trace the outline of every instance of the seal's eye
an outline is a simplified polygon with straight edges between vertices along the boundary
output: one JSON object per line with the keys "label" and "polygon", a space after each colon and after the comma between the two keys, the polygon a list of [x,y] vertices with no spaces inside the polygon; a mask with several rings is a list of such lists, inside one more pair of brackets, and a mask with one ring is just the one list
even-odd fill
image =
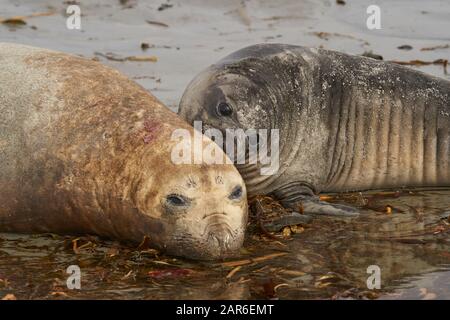
{"label": "seal's eye", "polygon": [[176,206],[184,206],[188,205],[188,200],[184,197],[180,195],[175,194],[171,194],[166,197],[166,201],[169,205]]}
{"label": "seal's eye", "polygon": [[233,111],[232,107],[227,103],[226,102],[222,102],[218,104],[217,109],[218,114],[222,116],[228,117],[232,115]]}
{"label": "seal's eye", "polygon": [[241,186],[236,186],[233,190],[229,196],[229,198],[233,200],[240,199],[242,196],[243,191]]}

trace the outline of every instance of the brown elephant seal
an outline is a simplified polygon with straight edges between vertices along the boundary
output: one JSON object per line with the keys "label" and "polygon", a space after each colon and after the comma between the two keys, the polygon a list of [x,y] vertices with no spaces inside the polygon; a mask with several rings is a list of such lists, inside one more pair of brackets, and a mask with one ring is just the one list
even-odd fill
{"label": "brown elephant seal", "polygon": [[[1,43],[0,51],[0,232],[7,232],[77,234],[92,234],[122,240],[137,242],[148,236],[153,247],[174,255],[202,259],[222,258],[234,253],[242,246],[247,217],[246,189],[241,176],[233,165],[175,164],[171,160],[171,152],[177,142],[170,138],[174,129],[183,129],[192,134],[193,128],[164,106],[144,89],[118,72],[93,61],[70,55],[22,45]],[[204,137],[202,143],[207,144],[213,142]]]}
{"label": "brown elephant seal", "polygon": [[179,114],[190,123],[198,120],[208,127],[213,127],[225,131],[230,128],[279,130],[279,170],[271,175],[261,175],[259,163],[237,165],[246,183],[249,194],[272,194],[288,206],[297,209],[300,203],[306,213],[321,214],[356,215],[357,209],[318,201],[317,194],[321,192],[337,192],[410,186],[450,186],[450,82],[398,65],[363,57],[349,55],[332,51],[280,44],[263,44],[248,47],[231,54],[202,72],[192,80],[185,91],[180,103]]}

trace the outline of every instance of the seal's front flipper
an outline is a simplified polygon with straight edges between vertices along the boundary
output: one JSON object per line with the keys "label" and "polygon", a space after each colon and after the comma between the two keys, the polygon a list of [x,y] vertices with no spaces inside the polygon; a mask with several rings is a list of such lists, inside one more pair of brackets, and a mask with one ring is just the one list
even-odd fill
{"label": "seal's front flipper", "polygon": [[264,229],[270,232],[277,232],[281,230],[285,227],[298,225],[307,224],[312,221],[312,217],[307,215],[301,214],[297,212],[290,212],[282,215],[269,221],[265,221],[262,225]]}
{"label": "seal's front flipper", "polygon": [[324,215],[342,217],[353,217],[359,215],[359,211],[355,208],[349,206],[321,201],[316,194],[315,189],[311,184],[304,182],[298,182],[289,184],[280,188],[274,192],[274,196],[279,199],[283,206],[308,215]]}
{"label": "seal's front flipper", "polygon": [[316,200],[304,200],[302,203],[304,212],[307,214],[322,215],[339,216],[354,217],[359,215],[359,211],[355,208],[348,206],[339,204],[329,203],[324,201]]}
{"label": "seal's front flipper", "polygon": [[332,203],[327,202],[319,200],[314,197],[306,197],[300,200],[299,200],[294,203],[283,203],[288,207],[298,210],[300,207],[306,215],[323,215],[343,217],[354,217],[359,215],[359,212],[356,208],[344,205]]}
{"label": "seal's front flipper", "polygon": [[253,219],[256,223],[263,231],[272,232],[279,232],[285,227],[299,225],[310,224],[312,217],[293,211],[287,210],[278,202],[269,197],[262,199],[255,199],[250,202],[250,209]]}

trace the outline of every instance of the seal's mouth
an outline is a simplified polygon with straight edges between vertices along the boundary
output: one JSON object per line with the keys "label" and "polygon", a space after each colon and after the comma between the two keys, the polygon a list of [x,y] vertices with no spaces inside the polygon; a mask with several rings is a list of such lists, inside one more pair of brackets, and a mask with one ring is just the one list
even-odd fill
{"label": "seal's mouth", "polygon": [[237,256],[243,244],[245,231],[244,228],[233,229],[227,221],[227,215],[215,212],[207,215],[201,220],[204,224],[203,230],[196,237],[186,230],[177,233],[166,247],[166,253],[191,259],[202,260],[214,260],[227,258]]}
{"label": "seal's mouth", "polygon": [[239,235],[237,230],[232,229],[227,221],[227,215],[223,213],[219,212],[214,212],[205,216],[206,222],[204,231],[201,238],[206,239],[207,244],[210,248],[210,250],[214,252],[220,256],[224,256],[233,251],[236,250],[236,239]]}

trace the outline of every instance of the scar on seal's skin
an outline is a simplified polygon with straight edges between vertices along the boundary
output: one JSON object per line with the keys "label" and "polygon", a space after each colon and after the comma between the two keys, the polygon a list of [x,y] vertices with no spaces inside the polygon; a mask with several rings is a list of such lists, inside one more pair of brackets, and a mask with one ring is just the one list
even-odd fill
{"label": "scar on seal's skin", "polygon": [[157,130],[160,128],[160,124],[154,121],[148,120],[148,119],[144,121],[144,130],[146,133],[143,138],[143,140],[145,144],[149,144],[155,138],[157,134]]}
{"label": "scar on seal's skin", "polygon": [[216,176],[215,180],[216,184],[221,184],[225,183],[223,181],[223,177],[219,175],[217,176]]}
{"label": "scar on seal's skin", "polygon": [[195,188],[197,187],[197,183],[193,177],[189,176],[186,184],[188,188]]}

